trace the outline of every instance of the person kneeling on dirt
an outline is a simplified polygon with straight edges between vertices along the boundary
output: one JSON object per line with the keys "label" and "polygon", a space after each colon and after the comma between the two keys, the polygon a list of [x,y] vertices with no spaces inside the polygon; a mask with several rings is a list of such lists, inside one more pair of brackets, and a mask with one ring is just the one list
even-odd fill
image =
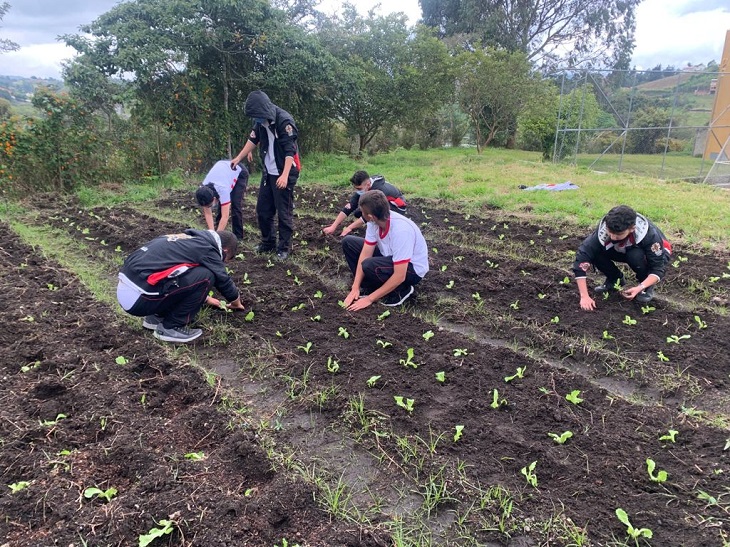
{"label": "person kneeling on dirt", "polygon": [[388,199],[382,191],[372,190],[364,193],[358,202],[362,212],[362,217],[367,223],[365,238],[348,235],[342,241],[343,251],[349,267],[354,276],[352,287],[344,302],[346,308],[350,311],[362,310],[381,298],[386,306],[398,306],[413,294],[415,285],[419,283],[429,269],[427,244],[417,225],[409,219],[396,212],[390,210]]}
{"label": "person kneeling on dirt", "polygon": [[[209,230],[217,230],[224,231],[231,216],[233,234],[240,240],[243,239],[243,201],[248,182],[249,172],[244,166],[238,165],[231,168],[229,160],[220,160],[211,168],[195,195],[197,203],[202,207],[206,224]],[[212,208],[218,204],[215,220],[213,219]]]}
{"label": "person kneeling on dirt", "polygon": [[[652,300],[655,286],[665,274],[665,268],[671,257],[671,245],[660,230],[646,218],[624,204],[611,209],[600,222],[596,230],[582,242],[577,252],[573,268],[580,295],[580,307],[585,311],[595,310],[595,300],[589,295],[586,278],[588,270],[593,266],[606,276],[605,282],[595,287],[594,292],[600,295],[618,291],[626,298],[644,304]],[[627,263],[635,274],[639,285],[624,290],[625,279],[615,262]]]}
{"label": "person kneeling on dirt", "polygon": [[235,256],[238,240],[232,233],[188,229],[183,233],[159,236],[135,251],[126,258],[118,276],[117,299],[124,310],[131,315],[144,317],[143,327],[154,331],[154,337],[167,342],[187,343],[194,340],[202,334],[202,330],[189,328],[204,303],[220,305],[218,300],[208,296],[211,287],[215,287],[229,302],[228,306],[235,310],[243,310],[239,292],[226,270],[224,263]]}
{"label": "person kneeling on dirt", "polygon": [[365,225],[366,221],[362,217],[359,201],[361,196],[368,190],[381,190],[385,195],[392,211],[404,214],[406,210],[407,205],[402,193],[394,186],[386,181],[382,175],[369,176],[367,172],[361,170],[355,172],[350,181],[355,190],[350,200],[339,213],[331,225],[323,228],[323,232],[328,235],[332,235],[346,218],[352,214],[357,219],[343,230],[339,236],[343,237],[349,234],[354,230]]}

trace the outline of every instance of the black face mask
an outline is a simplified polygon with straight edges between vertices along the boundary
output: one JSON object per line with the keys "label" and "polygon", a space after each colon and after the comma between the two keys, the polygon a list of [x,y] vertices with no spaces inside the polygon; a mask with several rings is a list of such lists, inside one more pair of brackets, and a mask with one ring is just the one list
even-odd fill
{"label": "black face mask", "polygon": [[609,238],[609,242],[616,246],[616,245],[620,245],[626,242],[632,237],[633,233],[629,233],[627,236],[622,239],[618,240],[614,240]]}

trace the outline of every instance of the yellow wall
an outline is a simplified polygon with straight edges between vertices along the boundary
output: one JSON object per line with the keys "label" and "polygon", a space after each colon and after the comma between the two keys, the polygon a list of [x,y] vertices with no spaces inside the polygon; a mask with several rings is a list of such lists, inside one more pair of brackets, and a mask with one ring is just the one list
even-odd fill
{"label": "yellow wall", "polygon": [[[717,85],[717,89],[710,128],[705,149],[704,158],[714,161],[721,150],[724,144],[730,136],[730,30],[727,30],[724,49],[720,65]],[[726,150],[726,154],[730,155],[730,150]]]}

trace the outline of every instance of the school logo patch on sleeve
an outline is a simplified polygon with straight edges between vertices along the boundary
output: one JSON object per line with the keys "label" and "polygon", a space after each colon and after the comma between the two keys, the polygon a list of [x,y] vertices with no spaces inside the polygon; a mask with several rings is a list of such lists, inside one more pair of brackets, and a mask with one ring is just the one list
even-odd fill
{"label": "school logo patch on sleeve", "polygon": [[256,137],[256,132],[253,130],[252,130],[249,136],[251,139],[255,139]]}
{"label": "school logo patch on sleeve", "polygon": [[651,247],[651,250],[654,254],[658,256],[662,254],[663,250],[662,246],[659,242],[655,242]]}
{"label": "school logo patch on sleeve", "polygon": [[291,124],[287,124],[285,128],[285,131],[289,137],[292,137],[294,133],[294,130],[292,125]]}
{"label": "school logo patch on sleeve", "polygon": [[345,207],[345,209],[349,210],[351,209],[351,205],[349,202]]}
{"label": "school logo patch on sleeve", "polygon": [[591,266],[591,263],[587,262],[584,262],[579,264],[579,268],[585,272],[588,272]]}

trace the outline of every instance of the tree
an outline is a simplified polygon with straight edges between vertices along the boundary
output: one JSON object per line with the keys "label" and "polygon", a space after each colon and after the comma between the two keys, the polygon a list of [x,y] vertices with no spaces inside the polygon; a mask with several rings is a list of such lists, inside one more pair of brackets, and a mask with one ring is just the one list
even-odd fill
{"label": "tree", "polygon": [[635,18],[634,11],[640,0],[419,0],[425,24],[438,29],[442,36],[464,35],[466,42],[472,45],[476,42],[513,51],[522,51],[530,62],[543,66],[550,66],[560,62],[573,66],[582,63],[611,66],[617,68],[628,68],[634,45]]}
{"label": "tree", "polygon": [[474,128],[478,152],[489,145],[499,132],[509,133],[513,131],[512,125],[521,111],[525,109],[529,103],[543,101],[547,88],[539,76],[533,73],[524,53],[490,49],[485,50],[479,49],[471,52],[464,52],[457,57],[458,74],[457,79],[457,93],[461,107],[470,117]]}
{"label": "tree", "polygon": [[[0,39],[0,53],[17,50],[21,47],[18,44],[8,39]],[[10,4],[7,2],[0,2],[0,21],[1,21],[10,8]]]}

